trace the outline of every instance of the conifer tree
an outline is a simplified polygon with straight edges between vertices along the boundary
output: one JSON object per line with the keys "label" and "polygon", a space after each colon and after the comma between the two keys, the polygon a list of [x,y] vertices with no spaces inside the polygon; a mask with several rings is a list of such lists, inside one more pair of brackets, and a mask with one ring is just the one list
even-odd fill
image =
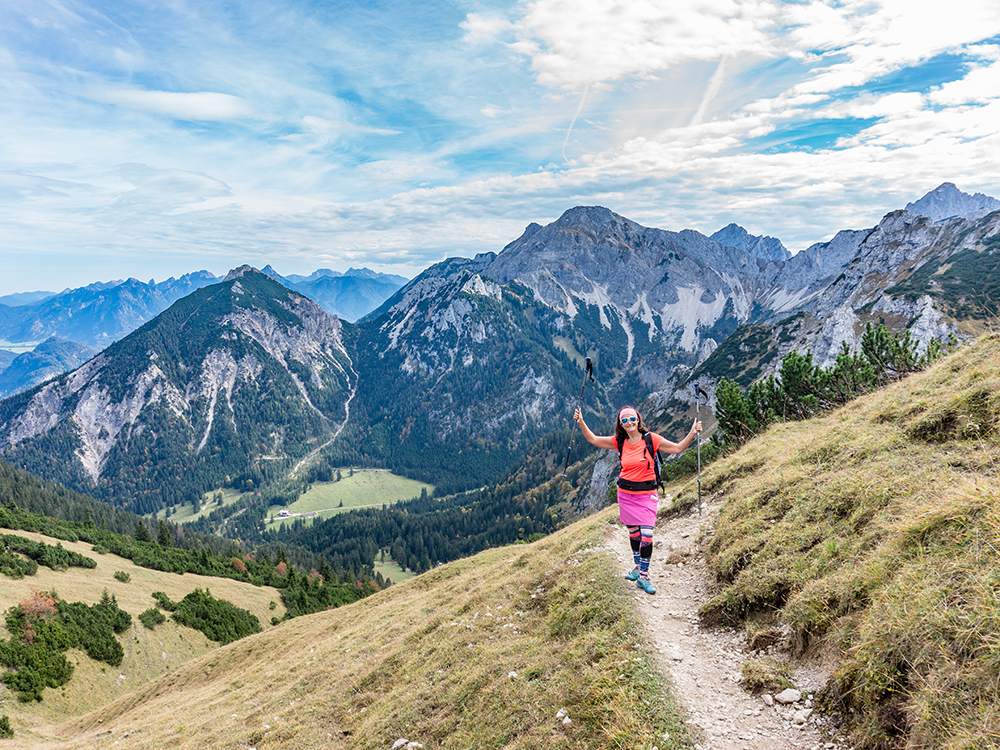
{"label": "conifer tree", "polygon": [[144,520],[140,519],[137,524],[134,537],[137,542],[150,542],[151,538],[149,531]]}

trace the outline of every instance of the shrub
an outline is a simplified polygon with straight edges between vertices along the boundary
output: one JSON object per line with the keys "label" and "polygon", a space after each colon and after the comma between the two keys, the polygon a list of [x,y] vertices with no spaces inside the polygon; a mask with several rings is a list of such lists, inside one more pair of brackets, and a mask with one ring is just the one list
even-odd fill
{"label": "shrub", "polygon": [[27,575],[34,575],[37,571],[38,565],[34,560],[28,559],[27,560],[10,550],[5,550],[0,553],[0,572],[9,577],[15,579],[20,579]]}
{"label": "shrub", "polygon": [[202,631],[208,638],[224,645],[251,634],[262,632],[262,628],[257,617],[247,610],[239,608],[227,601],[215,599],[208,590],[196,589],[178,603],[172,618],[178,623]]}
{"label": "shrub", "polygon": [[0,738],[11,738],[14,736],[14,732],[11,726],[7,715],[2,715],[0,718]]}
{"label": "shrub", "polygon": [[[96,562],[92,559],[66,549],[62,547],[61,542],[54,547],[41,542],[34,542],[19,535],[0,535],[0,546],[5,548],[4,554],[12,558],[16,558],[16,553],[21,553],[36,563],[56,570],[65,569],[69,567],[96,568]],[[0,560],[0,567],[4,564]],[[33,571],[27,574],[34,575]],[[38,569],[36,564],[34,570]]]}
{"label": "shrub", "polygon": [[153,598],[159,607],[169,612],[173,612],[177,607],[176,603],[172,602],[166,594],[162,592],[157,591],[152,593]]}
{"label": "shrub", "polygon": [[114,578],[119,581],[125,583],[129,583],[131,578],[129,573],[122,571],[116,571],[114,574]]}
{"label": "shrub", "polygon": [[67,683],[73,673],[73,667],[62,653],[71,648],[83,648],[91,658],[116,666],[121,664],[124,654],[122,646],[114,636],[131,626],[131,616],[118,607],[114,597],[105,591],[100,603],[91,606],[78,602],[70,604],[62,600],[53,592],[36,592],[6,613],[6,626],[11,635],[7,643],[0,642],[0,663],[10,670],[0,675],[0,680],[24,702],[42,699],[42,691],[47,687],[55,688]]}
{"label": "shrub", "polygon": [[152,630],[158,625],[166,621],[166,617],[161,613],[159,609],[155,607],[151,607],[139,615],[139,619],[146,628]]}
{"label": "shrub", "polygon": [[21,611],[26,621],[37,620],[51,621],[58,613],[58,599],[54,592],[37,591],[33,591],[29,597],[21,602],[19,606]]}
{"label": "shrub", "polygon": [[778,374],[753,383],[744,393],[735,382],[722,378],[716,390],[716,415],[727,445],[736,447],[763,431],[772,423],[789,420],[801,420],[843,405],[860,396],[878,389],[909,374],[925,369],[948,352],[952,344],[947,347],[933,340],[922,355],[917,353],[919,342],[907,331],[901,334],[893,334],[882,324],[873,327],[869,321],[862,336],[861,351],[855,354],[844,342],[834,364],[826,369],[814,364],[811,350],[804,355],[795,351],[789,352],[782,360]]}

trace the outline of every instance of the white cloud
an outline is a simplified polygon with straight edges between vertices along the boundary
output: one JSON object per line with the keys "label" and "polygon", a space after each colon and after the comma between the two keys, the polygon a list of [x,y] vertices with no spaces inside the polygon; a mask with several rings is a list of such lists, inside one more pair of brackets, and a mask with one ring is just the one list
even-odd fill
{"label": "white cloud", "polygon": [[215,92],[195,92],[189,93],[96,86],[87,91],[89,99],[130,109],[166,116],[182,120],[206,121],[229,120],[249,117],[253,115],[253,108],[246,100],[236,96]]}
{"label": "white cloud", "polygon": [[338,141],[342,136],[350,134],[354,135],[361,134],[388,136],[398,135],[401,131],[395,129],[370,127],[361,125],[344,120],[334,120],[307,114],[301,121],[301,132],[283,136],[281,140],[303,143],[308,147],[313,149],[324,148]]}
{"label": "white cloud", "polygon": [[[815,62],[821,66],[818,74],[794,87],[794,93],[828,93],[849,86],[860,86],[872,79],[947,51],[953,51],[1000,33],[1000,4],[986,0],[956,0],[945,5],[929,0],[848,0],[835,8],[824,2],[815,1],[804,5],[791,4],[783,8],[784,21],[791,29],[787,39],[801,53],[821,53]],[[825,57],[834,62],[827,67],[820,64]]]}
{"label": "white cloud", "polygon": [[691,60],[714,60],[726,55],[746,53],[769,55],[775,50],[767,31],[774,25],[776,8],[772,3],[755,0],[706,0],[702,2],[667,2],[663,0],[635,0],[626,3],[613,0],[537,0],[529,4],[527,14],[517,24],[519,39],[511,48],[530,57],[540,83],[559,89],[575,89],[631,78],[649,78],[674,65]]}
{"label": "white cloud", "polygon": [[465,32],[465,40],[469,42],[488,42],[493,41],[514,28],[509,20],[470,12],[460,26]]}
{"label": "white cloud", "polygon": [[995,100],[1000,96],[1000,60],[988,66],[972,69],[963,79],[944,84],[929,94],[928,99],[936,105],[947,106],[974,103],[983,103]]}

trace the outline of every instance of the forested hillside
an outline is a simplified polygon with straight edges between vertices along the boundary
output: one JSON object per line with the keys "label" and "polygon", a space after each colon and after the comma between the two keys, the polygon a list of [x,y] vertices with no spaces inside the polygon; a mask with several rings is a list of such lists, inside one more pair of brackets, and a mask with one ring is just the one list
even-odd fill
{"label": "forested hillside", "polygon": [[6,459],[27,470],[144,515],[198,498],[206,491],[229,484],[248,488],[282,475],[320,439],[327,439],[344,419],[357,377],[340,340],[340,323],[311,302],[253,270],[242,269],[224,282],[198,290],[106,350],[78,371],[0,403],[0,446]]}

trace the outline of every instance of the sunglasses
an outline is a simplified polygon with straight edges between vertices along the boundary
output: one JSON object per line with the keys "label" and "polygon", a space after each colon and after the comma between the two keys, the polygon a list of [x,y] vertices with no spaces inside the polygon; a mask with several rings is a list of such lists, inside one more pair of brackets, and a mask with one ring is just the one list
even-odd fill
{"label": "sunglasses", "polygon": [[625,416],[627,417],[622,417],[620,421],[623,425],[626,424],[638,422],[638,418],[634,416]]}

